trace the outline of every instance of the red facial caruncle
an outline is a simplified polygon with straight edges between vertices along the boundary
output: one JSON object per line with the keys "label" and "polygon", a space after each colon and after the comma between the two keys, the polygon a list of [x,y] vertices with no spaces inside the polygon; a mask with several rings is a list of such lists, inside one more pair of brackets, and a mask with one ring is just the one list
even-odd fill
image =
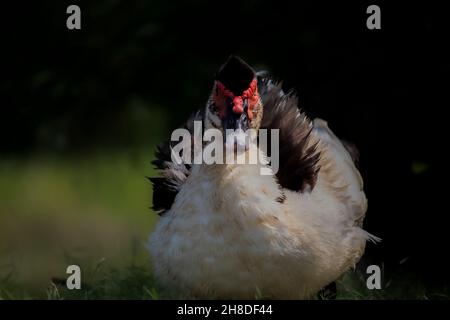
{"label": "red facial caruncle", "polygon": [[244,111],[244,102],[246,99],[248,104],[247,113],[248,119],[251,121],[253,118],[253,113],[256,106],[259,100],[259,97],[257,89],[257,82],[255,77],[250,83],[249,87],[243,91],[241,95],[236,95],[228,89],[227,89],[223,83],[216,79],[215,88],[213,94],[214,103],[218,111],[221,118],[225,118],[227,111],[227,100],[231,99],[233,105],[231,110],[236,114],[242,114]]}

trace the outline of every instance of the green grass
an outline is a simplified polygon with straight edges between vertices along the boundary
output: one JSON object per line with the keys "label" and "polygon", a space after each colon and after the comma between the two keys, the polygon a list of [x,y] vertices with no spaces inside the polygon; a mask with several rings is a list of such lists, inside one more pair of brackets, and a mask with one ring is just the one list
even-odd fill
{"label": "green grass", "polygon": [[[131,266],[116,269],[107,267],[104,271],[99,269],[83,280],[81,290],[68,290],[64,284],[64,279],[49,283],[46,289],[38,294],[30,294],[26,289],[5,285],[0,290],[0,300],[19,299],[48,299],[52,300],[73,299],[118,299],[151,300],[179,298],[176,294],[165,293],[158,290],[151,273],[149,266]],[[368,290],[364,285],[364,281],[354,273],[348,272],[337,282],[338,300],[353,300],[416,299],[420,300],[437,299],[449,299],[450,295],[448,289],[444,292],[428,292],[418,282],[412,285],[407,281],[409,277],[397,277],[392,283],[388,283],[382,290]],[[255,300],[271,298],[266,296],[258,290],[255,290]],[[319,297],[311,297],[316,300]]]}
{"label": "green grass", "polygon": [[[114,269],[114,275],[120,274],[126,283],[130,276],[130,270],[143,270],[148,267],[148,255],[144,247],[145,241],[156,220],[156,214],[149,209],[151,205],[151,186],[146,177],[154,174],[150,164],[153,148],[146,150],[113,152],[83,155],[39,155],[26,159],[9,158],[0,160],[0,297],[45,298],[53,277],[64,278],[67,265],[72,264],[80,265],[88,281],[97,282],[99,277],[107,277]],[[100,297],[100,292],[92,291],[85,297]],[[97,270],[99,261],[103,261],[102,273]],[[51,297],[55,297],[56,288],[50,288]],[[137,293],[130,293],[130,297],[138,297]],[[119,283],[114,282],[120,288],[124,287]]]}

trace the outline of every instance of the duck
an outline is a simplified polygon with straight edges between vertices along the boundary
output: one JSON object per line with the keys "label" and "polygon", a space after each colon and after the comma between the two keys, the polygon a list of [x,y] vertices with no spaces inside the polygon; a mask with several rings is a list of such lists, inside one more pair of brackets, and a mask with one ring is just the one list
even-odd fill
{"label": "duck", "polygon": [[[216,74],[211,92],[204,107],[193,113],[181,128],[190,133],[194,133],[194,123],[201,122],[204,130],[213,129],[223,132],[230,129],[276,130],[278,137],[277,150],[279,165],[275,173],[268,150],[256,142],[256,151],[263,160],[255,164],[219,163],[190,163],[173,160],[174,141],[168,139],[156,148],[154,164],[161,176],[150,178],[153,186],[153,209],[160,215],[147,244],[158,286],[182,298],[205,299],[253,299],[259,295],[269,299],[310,299],[356,265],[363,254],[367,241],[376,242],[381,240],[362,228],[367,206],[362,177],[355,164],[357,156],[356,150],[340,140],[329,127],[327,122],[318,118],[311,120],[299,107],[295,91],[284,92],[281,84],[264,71],[256,71],[240,57],[230,56]],[[261,174],[261,169],[267,170],[273,174]]]}

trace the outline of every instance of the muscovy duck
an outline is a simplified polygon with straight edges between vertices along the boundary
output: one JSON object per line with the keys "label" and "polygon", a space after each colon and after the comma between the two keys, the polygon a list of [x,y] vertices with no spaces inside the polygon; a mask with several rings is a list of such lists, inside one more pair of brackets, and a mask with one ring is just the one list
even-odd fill
{"label": "muscovy duck", "polygon": [[230,128],[279,129],[279,169],[274,175],[262,175],[259,169],[263,167],[270,168],[268,161],[254,165],[242,164],[189,164],[174,161],[172,155],[173,142],[169,141],[158,147],[154,163],[163,175],[153,179],[153,207],[161,216],[149,240],[148,246],[154,266],[154,275],[160,285],[185,298],[218,298],[253,299],[258,291],[265,297],[273,299],[301,299],[311,297],[355,265],[363,254],[367,240],[379,240],[361,228],[367,207],[362,178],[354,163],[353,152],[341,142],[322,119],[309,120],[298,107],[296,94],[282,91],[281,84],[274,81],[264,72],[256,72],[240,58],[232,55],[218,71],[211,94],[204,108],[194,113],[183,127],[193,133],[193,121],[201,121],[204,129],[215,128],[223,131]]}

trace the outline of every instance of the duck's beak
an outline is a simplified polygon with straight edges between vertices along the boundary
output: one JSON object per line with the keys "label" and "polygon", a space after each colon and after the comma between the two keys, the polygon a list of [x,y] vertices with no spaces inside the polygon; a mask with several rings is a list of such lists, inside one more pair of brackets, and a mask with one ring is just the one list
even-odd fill
{"label": "duck's beak", "polygon": [[241,113],[235,113],[233,110],[233,105],[232,101],[227,102],[227,111],[225,119],[223,119],[223,126],[224,130],[230,129],[235,131],[241,129],[239,130],[245,131],[249,129],[249,121],[247,113],[247,109],[248,101],[244,99],[244,105],[243,112]]}

